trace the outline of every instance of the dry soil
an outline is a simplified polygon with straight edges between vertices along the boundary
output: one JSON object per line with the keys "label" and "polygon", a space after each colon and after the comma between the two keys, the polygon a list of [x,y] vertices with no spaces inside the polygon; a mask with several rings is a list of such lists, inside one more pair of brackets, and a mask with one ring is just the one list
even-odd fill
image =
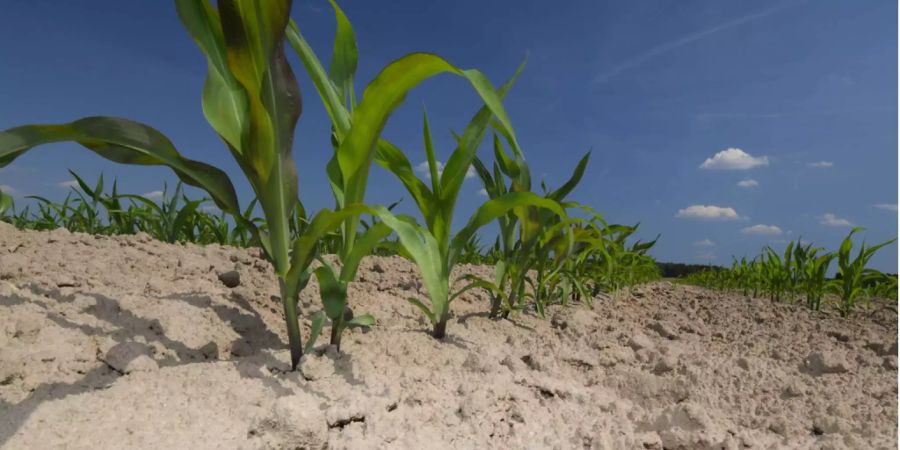
{"label": "dry soil", "polygon": [[[367,258],[349,292],[354,312],[374,314],[378,322],[369,330],[350,330],[339,355],[320,342],[315,354],[304,357],[301,371],[290,373],[276,284],[258,251],[213,246],[167,245],[142,236],[98,237],[65,232],[23,232],[0,222],[0,446],[11,449],[182,448],[413,448],[549,448],[570,449],[897,448],[897,315],[886,307],[847,319],[798,307],[663,282],[638,287],[613,298],[597,298],[594,306],[552,307],[545,321],[526,313],[500,322],[486,318],[487,300],[475,291],[457,300],[446,340],[431,339],[424,317],[404,298],[424,295],[415,267],[401,258]],[[310,315],[319,309],[315,281],[302,294],[305,330]],[[462,267],[462,271],[490,273],[489,267]]]}

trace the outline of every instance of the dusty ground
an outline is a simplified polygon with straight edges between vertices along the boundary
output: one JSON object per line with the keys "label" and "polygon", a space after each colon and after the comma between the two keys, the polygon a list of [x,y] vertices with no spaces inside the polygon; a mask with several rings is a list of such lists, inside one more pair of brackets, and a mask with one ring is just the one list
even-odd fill
{"label": "dusty ground", "polygon": [[[440,343],[427,335],[425,320],[403,298],[417,294],[416,269],[400,258],[368,258],[351,293],[354,311],[374,314],[378,324],[369,331],[353,330],[345,339],[343,355],[321,351],[304,359],[302,372],[286,372],[288,356],[273,278],[256,252],[228,248],[166,245],[139,236],[106,238],[57,232],[21,232],[0,222],[0,446],[7,448],[606,448],[861,448],[897,448],[897,319],[892,310],[846,320],[828,314],[666,283],[639,287],[617,299],[599,300],[592,311],[584,307],[554,308],[546,322],[527,315],[497,322],[485,318],[486,300],[474,294],[456,301],[448,339]],[[317,311],[316,286],[310,286],[302,296],[306,312]],[[217,276],[235,269],[241,285],[228,289]]]}

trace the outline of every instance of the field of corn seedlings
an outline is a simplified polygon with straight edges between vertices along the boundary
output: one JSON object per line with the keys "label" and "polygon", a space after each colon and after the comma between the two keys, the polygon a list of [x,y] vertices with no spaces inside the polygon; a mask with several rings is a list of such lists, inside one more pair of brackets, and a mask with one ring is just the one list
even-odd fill
{"label": "field of corn seedlings", "polygon": [[[725,271],[703,272],[689,281],[726,292],[660,282],[658,264],[647,254],[659,240],[637,240],[638,225],[615,223],[572,195],[590,166],[590,152],[573,162],[570,176],[557,187],[537,182],[503,102],[527,64],[511,69],[508,79],[496,85],[477,69],[462,69],[431,53],[411,53],[387,63],[360,93],[355,91],[358,50],[354,27],[337,3],[331,4],[337,27],[327,69],[290,16],[290,0],[175,0],[178,16],[209,66],[202,97],[202,113],[249,183],[253,200],[241,205],[232,179],[219,167],[186,158],[160,130],[123,117],[91,116],[60,124],[22,125],[0,132],[0,168],[46,143],[71,142],[115,163],[169,167],[181,180],[157,198],[122,192],[114,179],[90,181],[71,171],[76,183],[62,201],[36,196],[16,200],[0,192],[0,443],[9,448],[685,448],[794,447],[890,447],[896,445],[896,308],[854,316],[856,303],[896,293],[896,279],[866,269],[868,257],[884,244],[867,248],[850,260],[851,234],[834,257],[800,244]],[[476,94],[482,104],[459,123],[449,160],[439,163],[428,115],[422,114],[421,149],[401,148],[381,135],[408,92],[440,74],[452,75]],[[325,168],[334,206],[308,212],[299,194],[293,138],[302,109],[322,107],[328,114],[331,157]],[[366,196],[373,164],[397,177],[418,214],[395,214],[396,205]],[[457,200],[471,170],[488,196],[469,217],[458,218]],[[841,315],[815,315],[801,307],[746,299],[750,292],[786,302],[800,299],[816,311],[834,295]],[[302,95],[286,52],[294,52],[316,92]],[[425,154],[429,177],[416,176],[412,162]],[[830,259],[838,259],[840,280],[824,280]],[[206,197],[189,198],[184,185],[200,189]],[[798,344],[788,350],[779,344],[786,334]]]}
{"label": "field of corn seedlings", "polygon": [[[879,249],[891,244],[896,240],[868,246],[863,242],[854,250],[853,236],[864,229],[858,226],[852,230],[841,243],[837,251],[831,252],[822,247],[800,241],[790,241],[781,253],[770,247],[764,248],[760,255],[749,260],[745,257],[739,260],[735,258],[730,268],[704,270],[685,277],[683,282],[720,290],[730,290],[755,297],[764,296],[774,302],[785,302],[802,304],[811,310],[818,311],[825,306],[833,307],[843,316],[848,316],[861,307],[869,312],[873,308],[897,309],[898,274],[889,274],[867,267],[869,260]],[[829,278],[829,270],[834,262],[837,276]]]}

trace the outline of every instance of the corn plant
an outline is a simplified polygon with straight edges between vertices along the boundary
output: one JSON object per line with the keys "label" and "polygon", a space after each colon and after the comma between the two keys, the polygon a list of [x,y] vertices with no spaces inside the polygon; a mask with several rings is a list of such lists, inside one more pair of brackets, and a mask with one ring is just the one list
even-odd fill
{"label": "corn plant", "polygon": [[865,229],[861,227],[855,227],[842,242],[837,254],[839,279],[834,281],[834,289],[840,296],[839,310],[842,316],[847,316],[853,311],[857,298],[862,294],[866,276],[874,276],[873,272],[867,271],[866,266],[876,251],[894,242],[896,238],[867,248],[864,241],[861,245],[856,257],[851,259],[851,254],[853,245],[852,238],[854,234]]}
{"label": "corn plant", "polygon": [[[464,228],[452,238],[450,231],[457,198],[469,166],[489,124],[491,111],[486,105],[473,118],[459,139],[444,171],[439,172],[427,116],[423,122],[424,147],[431,176],[431,188],[413,175],[412,166],[401,150],[389,145],[382,147],[378,161],[396,175],[415,200],[420,212],[425,220],[425,227],[411,221],[402,221],[387,217],[381,218],[396,232],[404,249],[417,264],[422,273],[429,296],[429,306],[415,298],[408,299],[427,316],[433,325],[433,336],[441,339],[445,334],[450,312],[450,302],[465,290],[451,293],[450,273],[462,254],[469,246],[478,229],[515,208],[526,206],[549,209],[554,214],[565,215],[564,211],[557,202],[543,198],[528,192],[509,193],[490,200],[478,208]],[[515,76],[498,90],[502,97],[515,80]]]}
{"label": "corn plant", "polygon": [[312,260],[303,252],[291,252],[292,244],[288,224],[297,199],[297,175],[291,152],[294,129],[300,114],[300,93],[292,71],[284,55],[283,42],[291,7],[291,0],[219,0],[217,9],[205,0],[175,0],[180,19],[207,59],[208,71],[202,97],[203,112],[207,120],[222,139],[246,176],[260,204],[266,224],[265,231],[243,218],[232,182],[223,171],[211,165],[183,157],[163,134],[147,125],[121,118],[98,116],[85,118],[64,124],[20,126],[0,133],[0,167],[5,166],[34,146],[64,141],[74,141],[105,158],[118,163],[168,166],[186,184],[205,190],[220,209],[248,228],[272,264],[278,279],[286,318],[293,369],[303,353],[297,308],[298,295],[309,276],[308,267]]}
{"label": "corn plant", "polygon": [[[489,280],[471,276],[467,278],[471,285],[487,290],[491,297],[490,318],[507,317],[513,310],[522,310],[525,305],[527,287],[531,284],[532,290],[528,295],[533,301],[540,315],[543,309],[548,274],[552,278],[559,269],[572,242],[570,226],[575,220],[549,210],[527,205],[521,205],[498,217],[497,222],[499,228],[498,249],[502,259],[495,264],[494,278]],[[493,136],[494,163],[491,171],[477,156],[471,161],[490,199],[500,198],[511,193],[531,192],[531,173],[523,154],[512,135],[507,130],[494,126],[499,133]],[[551,192],[545,189],[544,198],[561,204],[564,208],[574,206],[563,202],[565,198],[580,182],[589,159],[589,153],[580,160],[569,179],[559,188]],[[539,273],[536,279],[529,278],[529,273],[536,265]],[[499,136],[506,141],[512,154],[507,153]]]}
{"label": "corn plant", "polygon": [[[434,324],[436,337],[443,336],[449,311],[449,289],[445,280],[456,256],[451,254],[450,223],[457,192],[468,167],[467,154],[473,152],[483,131],[473,128],[463,136],[459,157],[449,160],[441,178],[441,189],[429,193],[422,183],[410,180],[412,170],[401,150],[379,136],[393,110],[401,104],[407,92],[430,77],[443,73],[455,74],[465,79],[486,104],[479,113],[476,126],[482,128],[494,116],[500,127],[515,139],[500,97],[484,75],[476,70],[461,70],[436,55],[421,53],[409,54],[386,66],[368,86],[358,101],[353,88],[358,55],[355,34],[348,18],[335,2],[331,2],[337,22],[333,53],[328,72],[313,52],[295,23],[290,24],[286,36],[306,69],[332,122],[332,139],[334,154],[327,166],[327,173],[337,209],[344,210],[347,205],[363,202],[371,163],[376,160],[400,177],[421,210],[429,226],[427,230],[405,219],[396,217],[385,207],[366,209],[381,220],[360,234],[360,213],[344,215],[340,220],[337,254],[342,266],[340,270],[325,262],[316,271],[326,312],[332,323],[332,344],[339,345],[347,310],[347,285],[354,279],[360,258],[391,232],[395,232],[403,248],[418,264],[432,300],[432,309],[427,313]],[[506,202],[495,202],[491,208],[505,207]],[[429,254],[424,254],[422,246],[429,246]],[[485,212],[472,217],[483,219]],[[440,265],[434,258],[440,255]]]}
{"label": "corn plant", "polygon": [[[805,297],[806,306],[812,310],[820,310],[827,293],[835,293],[838,297],[838,311],[846,317],[854,310],[858,298],[896,298],[896,276],[885,274],[867,267],[868,262],[877,250],[896,241],[892,240],[870,247],[863,245],[855,258],[851,258],[852,236],[864,228],[859,227],[853,229],[843,241],[837,252],[829,252],[810,243],[804,245],[801,240],[789,242],[784,252],[780,253],[769,247],[765,247],[761,255],[749,261],[745,258],[735,259],[730,269],[712,269],[692,274],[686,278],[688,282],[716,289],[741,289],[745,295],[752,291],[753,297],[765,292],[772,301],[782,301]],[[831,264],[834,259],[838,259],[838,273],[835,279],[828,279],[827,274]]]}

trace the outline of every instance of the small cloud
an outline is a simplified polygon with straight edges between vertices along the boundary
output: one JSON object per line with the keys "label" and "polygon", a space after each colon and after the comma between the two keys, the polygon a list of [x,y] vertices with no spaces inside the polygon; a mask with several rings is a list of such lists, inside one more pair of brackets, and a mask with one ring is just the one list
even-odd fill
{"label": "small cloud", "polygon": [[837,217],[837,216],[831,213],[826,213],[819,217],[820,219],[820,224],[833,227],[850,227],[854,225],[851,222],[845,219]]}
{"label": "small cloud", "polygon": [[734,220],[740,218],[733,208],[708,205],[692,205],[686,208],[680,209],[675,216],[676,218],[691,219],[714,220]]}
{"label": "small cloud", "polygon": [[163,191],[156,190],[158,191],[153,191],[145,193],[142,196],[148,199],[153,200],[157,200],[162,199],[164,194]]}
{"label": "small cloud", "polygon": [[18,194],[18,190],[9,185],[4,184],[0,184],[0,192],[2,192],[5,194],[10,195],[14,195]]}
{"label": "small cloud", "polygon": [[834,163],[829,161],[820,161],[818,162],[809,163],[807,164],[809,167],[816,168],[830,168],[834,166]]}
{"label": "small cloud", "polygon": [[756,180],[752,179],[744,179],[746,180],[739,181],[736,185],[742,188],[754,188],[759,186],[759,184]]}
{"label": "small cloud", "polygon": [[479,196],[488,197],[488,192],[486,191],[487,190],[483,188],[479,190],[478,193]]}
{"label": "small cloud", "polygon": [[898,210],[898,206],[896,203],[892,204],[884,203],[880,203],[882,204],[878,204],[872,205],[876,208],[891,211],[897,212]]}
{"label": "small cloud", "polygon": [[[429,165],[427,160],[415,166],[414,171],[425,177],[425,179],[430,180],[431,176]],[[444,164],[440,161],[436,161],[437,171],[439,177],[443,173]]]}
{"label": "small cloud", "polygon": [[742,234],[749,235],[781,235],[783,232],[778,226],[772,225],[757,224],[749,227],[743,228],[741,231]]}
{"label": "small cloud", "polygon": [[[424,161],[416,166],[415,165],[414,171],[418,173],[422,176],[429,181],[431,176],[429,166],[427,161]],[[474,178],[477,174],[473,166],[469,166],[467,170],[465,175],[465,179],[469,179]],[[443,172],[444,168],[444,164],[440,161],[436,161],[437,171],[438,175],[441,176]]]}
{"label": "small cloud", "polygon": [[703,247],[711,247],[716,246],[714,242],[708,239],[704,239],[704,240],[694,242],[693,244],[694,246]]}
{"label": "small cloud", "polygon": [[79,185],[77,181],[75,180],[67,180],[69,181],[65,181],[57,183],[57,186],[61,188],[66,189],[77,188]]}
{"label": "small cloud", "polygon": [[701,169],[714,170],[746,170],[761,166],[765,166],[769,164],[768,156],[755,157],[738,148],[729,148],[715,154],[713,157],[706,159],[700,167]]}

